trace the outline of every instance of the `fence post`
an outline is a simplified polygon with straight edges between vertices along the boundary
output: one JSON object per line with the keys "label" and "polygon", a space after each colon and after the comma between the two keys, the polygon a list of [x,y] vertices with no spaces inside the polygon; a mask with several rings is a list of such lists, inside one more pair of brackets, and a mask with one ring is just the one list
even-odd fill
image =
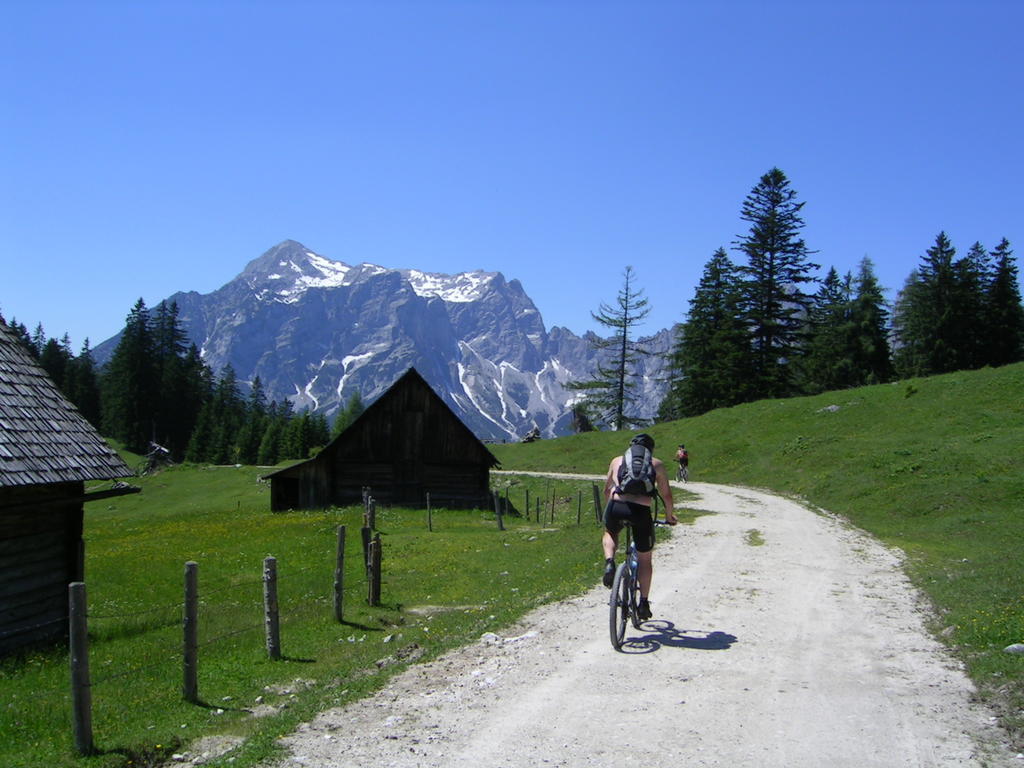
{"label": "fence post", "polygon": [[597,484],[592,484],[595,518],[600,523],[602,518],[600,496]]}
{"label": "fence post", "polygon": [[367,527],[374,531],[376,530],[376,499],[371,496],[368,500],[366,513],[367,523],[366,522]]}
{"label": "fence post", "polygon": [[583,495],[581,489],[578,493],[577,518],[577,525],[580,525],[581,522],[582,502]]}
{"label": "fence post", "polygon": [[370,606],[378,606],[380,601],[381,573],[381,541],[379,533],[369,544],[369,552],[370,560],[368,586],[368,602]]}
{"label": "fence post", "polygon": [[364,526],[360,530],[364,559],[363,557],[364,569],[368,575],[371,564],[370,548],[371,540],[371,529]]}
{"label": "fence post", "polygon": [[346,526],[340,524],[337,529],[336,564],[334,576],[334,610],[335,620],[339,623],[343,621],[343,593],[344,571],[344,553],[346,533]]}
{"label": "fence post", "polygon": [[264,587],[265,631],[267,652],[270,659],[277,660],[281,659],[280,640],[280,631],[276,561],[276,557],[265,557],[264,562],[263,578]]}
{"label": "fence post", "polygon": [[525,504],[524,508],[527,520],[531,519],[530,518],[530,493],[528,487],[525,490]]}
{"label": "fence post", "polygon": [[430,494],[428,491],[426,494],[427,517],[428,527],[428,531],[432,532],[432,514],[430,498]]}
{"label": "fence post", "polygon": [[555,489],[556,488],[552,487],[551,504],[551,524],[554,524],[555,520],[555,510],[556,498]]}
{"label": "fence post", "polygon": [[69,609],[70,661],[73,713],[73,729],[75,748],[80,755],[89,755],[95,752],[93,740],[91,712],[91,687],[89,668],[87,626],[86,593],[84,582],[71,582],[69,586]]}
{"label": "fence post", "polygon": [[189,560],[185,565],[185,571],[183,641],[183,697],[187,702],[198,703],[198,599],[198,563]]}
{"label": "fence post", "polygon": [[494,506],[498,529],[501,531],[505,530],[503,523],[503,516],[501,506],[501,498],[499,492],[495,491],[493,494],[493,500]]}

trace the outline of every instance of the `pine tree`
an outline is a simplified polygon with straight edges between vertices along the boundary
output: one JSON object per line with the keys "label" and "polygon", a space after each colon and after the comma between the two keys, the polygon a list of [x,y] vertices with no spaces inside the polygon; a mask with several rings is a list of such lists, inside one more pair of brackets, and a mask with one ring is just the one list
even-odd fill
{"label": "pine tree", "polygon": [[705,266],[690,306],[689,317],[680,329],[669,363],[674,373],[668,392],[659,409],[658,420],[669,420],[698,415],[712,409],[737,404],[747,399],[751,368],[750,337],[740,317],[740,282],[738,272],[723,248],[719,248]]}
{"label": "pine tree", "polygon": [[804,390],[813,393],[849,387],[859,383],[860,376],[856,368],[855,353],[855,331],[852,317],[853,301],[852,277],[849,273],[841,279],[834,267],[829,270],[814,298],[808,314],[808,343],[803,362],[805,381]]}
{"label": "pine tree", "polygon": [[230,362],[224,368],[215,388],[212,403],[212,431],[208,461],[218,464],[235,464],[238,457],[236,438],[245,419],[245,406],[238,387],[237,376]]}
{"label": "pine tree", "polygon": [[353,392],[349,397],[344,408],[339,410],[335,417],[330,436],[335,437],[348,428],[365,409],[362,399],[358,392]]}
{"label": "pine tree", "polygon": [[613,330],[611,338],[603,339],[593,335],[590,340],[591,346],[598,351],[611,350],[611,359],[608,364],[598,363],[594,377],[589,380],[568,382],[566,388],[582,392],[587,403],[604,423],[618,431],[643,422],[633,414],[637,386],[632,373],[638,359],[647,352],[633,338],[633,332],[649,313],[648,301],[635,284],[636,277],[632,266],[626,266],[623,285],[618,293],[615,308],[601,302],[598,313],[592,313],[592,317],[603,326]]}
{"label": "pine tree", "polygon": [[101,403],[99,387],[95,364],[87,337],[78,356],[70,361],[68,371],[68,385],[67,394],[69,398],[89,422],[97,427],[101,422]]}
{"label": "pine tree", "polygon": [[198,400],[195,396],[196,386],[194,360],[190,360],[190,352],[185,332],[181,327],[178,317],[179,311],[176,303],[161,302],[155,311],[153,322],[154,362],[159,391],[155,416],[157,441],[171,452],[172,457],[179,460],[185,452],[205,397]]}
{"label": "pine tree", "polygon": [[964,257],[953,263],[954,291],[951,304],[950,343],[954,357],[953,363],[954,369],[977,369],[985,364],[985,340],[991,335],[991,329],[987,328],[986,296],[985,287],[992,278],[988,252],[980,242],[975,242]]}
{"label": "pine tree", "polygon": [[287,420],[281,416],[276,401],[269,406],[265,430],[260,442],[258,457],[258,464],[266,466],[271,466],[276,464],[282,459],[281,448],[284,430]]}
{"label": "pine tree", "polygon": [[154,361],[154,352],[149,313],[141,297],[129,314],[122,336],[107,365],[101,381],[103,432],[123,442],[127,449],[144,454],[153,435],[154,425],[154,405],[158,398]]}
{"label": "pine tree", "polygon": [[258,375],[253,381],[246,404],[245,413],[245,421],[238,435],[238,441],[239,461],[244,464],[254,464],[258,463],[260,442],[266,429],[267,408],[265,395],[260,377]]}
{"label": "pine tree", "polygon": [[860,262],[855,280],[855,295],[851,311],[854,339],[853,359],[855,368],[858,372],[857,384],[875,384],[890,381],[894,375],[888,336],[889,318],[882,289],[879,284],[870,259],[866,258]]}
{"label": "pine tree", "polygon": [[66,345],[51,337],[44,343],[39,356],[39,363],[49,375],[53,382],[66,394],[67,390],[67,379],[68,369],[72,356]]}
{"label": "pine tree", "polygon": [[955,249],[944,232],[940,232],[933,246],[927,250],[918,269],[912,272],[898,298],[894,326],[897,342],[895,360],[898,372],[903,377],[949,372],[957,369],[962,353],[956,348],[958,332],[954,325],[957,320],[954,306],[957,296],[957,277],[954,268]]}
{"label": "pine tree", "polygon": [[812,300],[802,289],[802,285],[812,281],[811,271],[819,267],[806,259],[810,253],[799,233],[805,225],[800,213],[805,203],[798,201],[788,179],[780,169],[774,168],[763,176],[744,201],[740,218],[751,223],[750,232],[734,243],[747,259],[747,265],[739,267],[745,279],[743,289],[743,314],[752,335],[754,368],[752,385],[755,397],[779,397],[795,393],[793,362],[800,356],[804,318]]}
{"label": "pine tree", "polygon": [[986,300],[987,326],[991,331],[986,343],[986,364],[998,366],[1024,360],[1024,314],[1018,282],[1018,273],[1009,240],[1003,238],[991,255],[993,265],[990,279],[986,289]]}

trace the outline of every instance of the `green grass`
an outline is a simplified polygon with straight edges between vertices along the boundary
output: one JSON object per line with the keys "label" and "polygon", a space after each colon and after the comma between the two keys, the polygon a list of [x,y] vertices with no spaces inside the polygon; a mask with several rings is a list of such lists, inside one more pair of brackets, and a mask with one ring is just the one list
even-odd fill
{"label": "green grass", "polygon": [[[325,707],[363,697],[412,661],[426,659],[492,631],[499,632],[536,605],[580,593],[600,578],[599,532],[589,483],[495,476],[494,486],[521,510],[530,492],[532,520],[518,514],[505,517],[501,532],[492,511],[433,510],[430,533],[425,510],[379,509],[377,523],[385,551],[381,607],[368,607],[360,537],[362,508],[270,514],[269,489],[258,477],[267,471],[249,467],[180,467],[137,480],[144,492],[88,506],[85,531],[94,735],[99,754],[85,759],[74,757],[66,648],[43,649],[0,662],[0,765],[27,768],[60,766],[121,767],[154,764],[203,734],[229,734],[247,739],[232,755],[236,767],[262,759],[273,751],[275,739]],[[203,707],[182,702],[181,624],[184,563],[199,563],[200,607],[199,692]],[[264,645],[262,605],[262,560],[270,554],[277,559],[283,661],[269,661]],[[333,588],[337,526],[346,525],[345,623],[333,621]],[[270,716],[252,717],[247,710],[274,708]],[[542,499],[542,522],[536,521],[535,499]],[[582,491],[581,525],[576,523]]]}
{"label": "green grass", "polygon": [[[906,572],[935,605],[934,630],[959,653],[984,697],[996,708],[1020,748],[1024,743],[1024,657],[1002,653],[1006,645],[1024,640],[1024,456],[1024,363],[1002,368],[959,373],[787,400],[758,402],[650,428],[664,457],[684,441],[691,455],[690,480],[763,487],[805,499],[810,504],[841,514],[863,529],[906,553]],[[592,433],[554,441],[494,447],[505,467],[529,471],[551,465],[586,472],[602,472],[610,455],[622,450],[623,436],[612,433]]]}

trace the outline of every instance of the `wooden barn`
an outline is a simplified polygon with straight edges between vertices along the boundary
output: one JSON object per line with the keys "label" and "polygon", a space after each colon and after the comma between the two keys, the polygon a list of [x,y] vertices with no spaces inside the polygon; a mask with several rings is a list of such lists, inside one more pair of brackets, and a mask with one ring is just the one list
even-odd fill
{"label": "wooden barn", "polygon": [[114,489],[85,493],[86,481],[108,480],[129,475],[131,471],[60,391],[10,329],[0,321],[0,657],[24,646],[62,639],[68,632],[68,583],[83,579],[84,561],[83,528],[84,502],[126,492]]}
{"label": "wooden barn", "polygon": [[385,503],[421,506],[429,492],[432,505],[464,508],[489,505],[489,471],[500,464],[490,451],[459,419],[415,369],[410,369],[315,457],[269,475],[272,510],[321,508],[361,502],[363,487],[370,486],[373,497]]}

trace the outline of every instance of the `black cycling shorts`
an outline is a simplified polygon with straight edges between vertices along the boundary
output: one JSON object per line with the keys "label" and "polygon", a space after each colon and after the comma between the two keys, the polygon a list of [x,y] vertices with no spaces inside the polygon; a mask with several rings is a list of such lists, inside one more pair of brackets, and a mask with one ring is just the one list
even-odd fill
{"label": "black cycling shorts", "polygon": [[654,545],[654,527],[651,507],[637,503],[613,499],[608,502],[604,514],[604,526],[611,534],[618,534],[626,523],[630,524],[638,552],[648,552],[652,550]]}

